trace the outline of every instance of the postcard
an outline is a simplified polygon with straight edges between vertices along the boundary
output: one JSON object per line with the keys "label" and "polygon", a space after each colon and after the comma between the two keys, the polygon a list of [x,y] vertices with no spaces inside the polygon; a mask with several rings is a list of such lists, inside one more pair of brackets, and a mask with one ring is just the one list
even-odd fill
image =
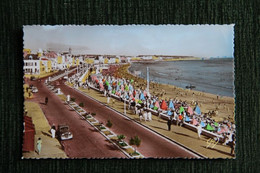
{"label": "postcard", "polygon": [[63,26],[35,25],[23,27],[24,39],[23,59],[24,63],[24,113],[23,117],[24,121],[22,158],[52,158],[56,159],[67,158],[96,158],[100,159],[121,158],[135,159],[152,158],[166,158],[170,159],[181,158],[191,159],[235,158],[236,128],[235,124],[234,65],[234,25],[127,25]]}

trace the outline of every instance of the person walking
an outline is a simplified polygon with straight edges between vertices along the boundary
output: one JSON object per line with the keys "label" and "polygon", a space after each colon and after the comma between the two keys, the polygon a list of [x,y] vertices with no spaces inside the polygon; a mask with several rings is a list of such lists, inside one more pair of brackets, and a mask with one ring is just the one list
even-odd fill
{"label": "person walking", "polygon": [[197,129],[198,137],[200,140],[201,131],[202,133],[202,128],[200,122],[199,123]]}
{"label": "person walking", "polygon": [[37,143],[37,148],[38,156],[41,152],[41,146],[42,142],[41,138],[38,138]]}
{"label": "person walking", "polygon": [[170,118],[167,122],[168,127],[168,131],[172,130],[171,129],[171,126],[172,122]]}
{"label": "person walking", "polygon": [[55,138],[56,136],[56,131],[55,126],[52,126],[51,130],[52,138]]}
{"label": "person walking", "polygon": [[48,103],[48,97],[45,97],[45,105],[49,104]]}
{"label": "person walking", "polygon": [[107,93],[107,104],[109,104],[110,100],[110,95],[111,94]]}

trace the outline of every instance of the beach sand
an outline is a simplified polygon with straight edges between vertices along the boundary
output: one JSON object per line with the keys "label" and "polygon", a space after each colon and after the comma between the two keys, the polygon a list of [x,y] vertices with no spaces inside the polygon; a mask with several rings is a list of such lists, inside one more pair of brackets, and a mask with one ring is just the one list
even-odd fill
{"label": "beach sand", "polygon": [[[175,98],[182,101],[186,101],[193,109],[197,101],[202,113],[207,113],[210,111],[214,111],[215,113],[207,115],[218,122],[222,121],[226,119],[234,123],[234,111],[235,105],[234,98],[225,96],[219,96],[209,93],[202,92],[193,90],[180,88],[175,86],[166,84],[162,84],[150,82],[149,89],[151,94],[157,96],[161,99],[170,100]],[[128,71],[129,66],[131,65],[122,65],[115,71],[114,75],[117,77],[129,79],[134,79],[134,87],[137,88],[145,89],[147,84],[146,80],[135,76]]]}

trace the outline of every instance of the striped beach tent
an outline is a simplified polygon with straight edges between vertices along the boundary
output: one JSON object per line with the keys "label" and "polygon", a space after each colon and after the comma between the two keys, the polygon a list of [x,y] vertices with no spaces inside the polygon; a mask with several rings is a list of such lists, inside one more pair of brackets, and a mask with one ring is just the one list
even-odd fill
{"label": "striped beach tent", "polygon": [[183,111],[184,113],[184,107],[182,105],[179,109],[179,113],[182,114]]}
{"label": "striped beach tent", "polygon": [[201,115],[201,111],[198,105],[195,107],[195,109],[194,113],[198,115]]}
{"label": "striped beach tent", "polygon": [[207,124],[206,129],[206,130],[211,131],[216,130],[209,124]]}
{"label": "striped beach tent", "polygon": [[161,104],[161,107],[159,107],[163,110],[167,110],[168,108],[168,107],[166,103],[164,99]]}
{"label": "striped beach tent", "polygon": [[169,101],[169,106],[167,106],[171,109],[174,109],[174,105],[172,100]]}
{"label": "striped beach tent", "polygon": [[191,107],[189,105],[187,112],[191,115],[193,115],[193,111]]}
{"label": "striped beach tent", "polygon": [[192,119],[191,122],[192,125],[197,125],[198,123],[199,122],[195,119]]}

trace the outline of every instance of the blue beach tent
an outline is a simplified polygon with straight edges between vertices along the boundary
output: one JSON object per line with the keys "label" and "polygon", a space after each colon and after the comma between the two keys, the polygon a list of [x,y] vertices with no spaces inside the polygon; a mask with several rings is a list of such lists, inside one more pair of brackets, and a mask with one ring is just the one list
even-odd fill
{"label": "blue beach tent", "polygon": [[172,100],[170,100],[168,108],[173,109],[174,109],[174,105]]}
{"label": "blue beach tent", "polygon": [[194,112],[199,115],[201,114],[201,111],[198,105],[195,107],[195,108]]}
{"label": "blue beach tent", "polygon": [[172,111],[169,110],[167,113],[168,116],[171,116],[173,114]]}

